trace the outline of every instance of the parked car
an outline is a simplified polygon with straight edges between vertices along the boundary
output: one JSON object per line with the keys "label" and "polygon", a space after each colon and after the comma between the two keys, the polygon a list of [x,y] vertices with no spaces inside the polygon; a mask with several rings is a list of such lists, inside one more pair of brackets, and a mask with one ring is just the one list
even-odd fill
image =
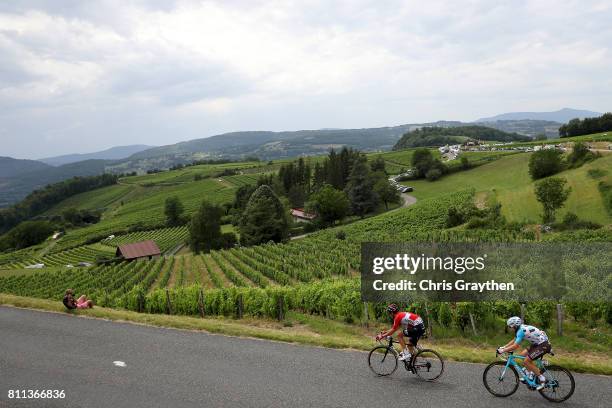
{"label": "parked car", "polygon": [[29,265],[24,268],[28,269],[39,269],[44,268],[45,265],[42,263],[36,263],[38,264]]}
{"label": "parked car", "polygon": [[404,192],[410,192],[414,191],[413,187],[409,186],[406,186],[406,191]]}
{"label": "parked car", "polygon": [[92,264],[88,262],[80,262],[79,261],[78,266],[83,267],[87,267],[92,266]]}

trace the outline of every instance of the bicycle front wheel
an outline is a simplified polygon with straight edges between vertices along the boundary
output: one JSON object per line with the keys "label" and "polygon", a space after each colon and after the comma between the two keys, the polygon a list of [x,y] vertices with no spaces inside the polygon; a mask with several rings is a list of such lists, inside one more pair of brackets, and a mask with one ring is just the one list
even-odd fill
{"label": "bicycle front wheel", "polygon": [[519,383],[519,379],[518,374],[513,366],[506,367],[506,361],[495,361],[485,368],[483,375],[483,382],[487,390],[496,397],[507,397],[513,394],[518,389]]}
{"label": "bicycle front wheel", "polygon": [[428,381],[435,381],[444,373],[444,362],[441,356],[436,351],[429,349],[424,349],[417,352],[412,361],[412,367],[415,373],[422,379]]}
{"label": "bicycle front wheel", "polygon": [[546,378],[545,388],[539,391],[543,397],[552,402],[561,402],[566,400],[571,397],[575,389],[575,382],[571,373],[563,367],[553,365],[547,367],[545,372],[543,374]]}
{"label": "bicycle front wheel", "polygon": [[378,376],[388,376],[394,373],[398,366],[398,356],[396,351],[392,347],[380,345],[371,350],[368,357],[369,368]]}

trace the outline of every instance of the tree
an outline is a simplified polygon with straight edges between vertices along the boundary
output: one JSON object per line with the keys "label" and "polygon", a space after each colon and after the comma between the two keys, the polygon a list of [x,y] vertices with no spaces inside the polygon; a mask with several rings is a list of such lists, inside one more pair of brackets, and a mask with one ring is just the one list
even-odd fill
{"label": "tree", "polygon": [[381,201],[385,204],[385,208],[388,209],[388,203],[398,203],[401,199],[399,191],[387,180],[384,173],[379,172],[375,174],[374,192],[375,191]]}
{"label": "tree", "polygon": [[2,246],[6,249],[20,249],[41,243],[49,237],[54,230],[54,225],[47,221],[24,221],[7,233],[3,239]]}
{"label": "tree", "polygon": [[344,189],[353,166],[356,160],[358,160],[360,156],[359,152],[350,148],[343,147],[339,154],[333,149],[331,149],[327,157],[319,168],[315,167],[314,174],[314,181],[315,187],[321,187],[323,183],[329,184],[338,189]]}
{"label": "tree", "polygon": [[306,193],[303,186],[299,185],[293,185],[288,191],[286,195],[288,200],[292,207],[303,207],[306,197]]}
{"label": "tree", "polygon": [[[447,170],[445,165],[437,159],[434,158],[430,150],[425,148],[420,148],[415,150],[411,161],[412,165],[416,172],[416,177],[423,178],[427,177],[430,180],[435,180],[442,176]],[[426,176],[431,172],[430,177]]]}
{"label": "tree", "polygon": [[566,180],[562,178],[554,177],[550,177],[535,184],[535,192],[537,200],[542,204],[544,212],[543,213],[543,223],[550,223],[555,221],[555,211],[563,206],[571,191],[571,188],[565,188]]}
{"label": "tree", "polygon": [[528,166],[529,166],[529,173],[534,180],[556,174],[562,170],[561,152],[550,149],[536,151],[531,155]]}
{"label": "tree", "polygon": [[585,118],[581,120],[577,118],[571,120],[566,124],[562,125],[559,129],[559,133],[560,137],[567,137],[576,136],[608,131],[612,130],[612,113],[608,112],[599,117]]}
{"label": "tree", "polygon": [[101,213],[97,211],[89,210],[85,209],[79,210],[75,208],[68,208],[62,212],[61,218],[66,224],[70,224],[74,226],[79,226],[85,224],[93,224],[99,222],[101,217]]}
{"label": "tree", "polygon": [[383,158],[381,156],[377,156],[370,164],[370,167],[372,172],[376,172],[380,171],[386,174],[385,166],[385,162]]}
{"label": "tree", "polygon": [[287,240],[289,224],[288,219],[288,214],[278,197],[268,185],[260,185],[251,196],[244,211],[240,225],[240,239],[242,244],[247,245],[255,245],[269,241],[280,242]]}
{"label": "tree", "polygon": [[326,178],[325,172],[324,169],[324,165],[323,167],[319,162],[315,163],[313,179],[313,190],[316,190],[320,188],[325,184]]}
{"label": "tree", "polygon": [[592,152],[591,152],[586,144],[582,142],[576,142],[573,146],[572,152],[567,156],[567,161],[570,168],[575,168],[579,167],[586,162],[596,157]]}
{"label": "tree", "polygon": [[461,167],[464,170],[470,169],[471,165],[468,158],[464,156],[463,155],[460,159]]}
{"label": "tree", "polygon": [[221,218],[223,214],[223,207],[211,203],[205,200],[192,218],[189,226],[190,238],[189,243],[193,252],[198,253],[201,251],[208,252],[212,249],[217,249],[222,246],[221,237]]}
{"label": "tree", "polygon": [[542,133],[538,133],[534,138],[534,140],[541,141],[547,140],[547,138],[546,134]]}
{"label": "tree", "polygon": [[350,201],[351,209],[353,213],[362,217],[367,213],[373,211],[377,206],[379,198],[373,188],[374,181],[370,174],[365,158],[362,157],[354,163],[347,185],[345,189]]}
{"label": "tree", "polygon": [[255,186],[248,184],[241,186],[236,190],[233,207],[241,211],[245,209],[250,197],[256,188]]}
{"label": "tree", "polygon": [[321,223],[328,225],[332,225],[335,221],[343,219],[348,214],[350,203],[346,194],[342,191],[335,189],[330,185],[326,184],[311,196],[311,201],[307,202],[306,211],[317,214]]}
{"label": "tree", "polygon": [[442,171],[440,169],[436,168],[430,168],[425,175],[425,178],[430,181],[434,181],[439,179],[442,175]]}
{"label": "tree", "polygon": [[419,148],[414,151],[411,161],[412,166],[415,168],[417,177],[424,177],[430,167],[433,160],[433,156],[430,150],[425,148]]}
{"label": "tree", "polygon": [[183,224],[183,216],[184,208],[179,198],[175,196],[171,197],[168,197],[165,202],[165,208],[164,213],[166,217],[166,221],[167,225],[171,226],[175,226]]}

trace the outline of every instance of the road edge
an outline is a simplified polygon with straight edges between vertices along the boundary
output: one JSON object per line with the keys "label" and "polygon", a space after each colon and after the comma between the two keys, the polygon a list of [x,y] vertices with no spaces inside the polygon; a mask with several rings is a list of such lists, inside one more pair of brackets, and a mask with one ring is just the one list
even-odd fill
{"label": "road edge", "polygon": [[[310,335],[251,325],[248,320],[239,321],[229,318],[205,318],[185,316],[139,313],[131,311],[96,307],[92,309],[67,311],[61,302],[43,299],[24,297],[0,293],[0,306],[10,307],[64,315],[77,318],[95,319],[169,329],[201,332],[211,334],[278,342],[346,351],[368,352],[374,345],[373,341],[366,338],[352,338],[345,336],[317,335]],[[441,345],[435,344],[434,348],[443,354],[445,360],[463,363],[486,364],[495,360],[489,350],[469,348],[462,348],[456,345]],[[554,363],[562,365],[575,372],[595,375],[612,376],[612,367],[601,364],[596,365],[583,363],[561,357],[554,357]]]}

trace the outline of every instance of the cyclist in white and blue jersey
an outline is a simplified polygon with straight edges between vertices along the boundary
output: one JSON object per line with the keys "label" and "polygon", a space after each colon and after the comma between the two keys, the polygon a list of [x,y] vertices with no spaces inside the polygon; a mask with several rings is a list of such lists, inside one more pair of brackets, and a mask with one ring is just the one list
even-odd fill
{"label": "cyclist in white and blue jersey", "polygon": [[544,384],[546,380],[537,366],[534,361],[551,351],[551,345],[545,332],[534,326],[523,324],[521,317],[514,316],[507,320],[507,326],[514,329],[516,334],[514,338],[503,347],[498,348],[498,353],[503,353],[513,351],[519,348],[521,343],[525,340],[529,341],[530,347],[519,354],[526,357],[523,362],[524,366],[538,377],[538,383],[537,390],[544,388]]}

